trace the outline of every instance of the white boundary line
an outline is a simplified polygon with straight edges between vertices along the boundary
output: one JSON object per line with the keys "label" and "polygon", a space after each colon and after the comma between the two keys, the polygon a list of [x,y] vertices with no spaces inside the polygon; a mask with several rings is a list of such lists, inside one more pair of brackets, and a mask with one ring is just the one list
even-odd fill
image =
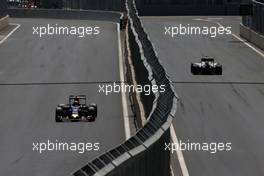
{"label": "white boundary line", "polygon": [[[264,53],[260,51],[260,50],[256,48],[252,45],[246,42],[241,38],[235,34],[233,33],[232,32],[232,36],[239,40],[240,41],[241,41],[250,48],[261,56],[264,57]],[[223,27],[223,25],[218,22],[212,21],[210,21],[217,24],[221,27]]]}
{"label": "white boundary line", "polygon": [[207,18],[210,20],[221,20],[225,18],[217,17],[213,17],[211,18]]}
{"label": "white boundary line", "polygon": [[[183,154],[181,150],[176,150],[177,157],[181,168],[182,174],[184,176],[189,176],[189,174],[185,161]],[[171,136],[173,143],[177,144],[178,146],[179,144],[179,142],[174,128],[173,125],[171,125],[170,130]]]}
{"label": "white boundary line", "polygon": [[261,51],[250,44],[244,41],[243,39],[236,35],[232,33],[232,35],[236,38],[241,41],[250,48],[263,57],[264,57],[264,53],[262,52]]}
{"label": "white boundary line", "polygon": [[[122,103],[122,107],[124,120],[125,136],[126,139],[129,139],[131,135],[129,120],[128,112],[126,95],[124,91],[121,91]],[[118,23],[116,23],[117,25],[118,39],[119,61],[120,79],[122,88],[123,87],[125,83],[123,82],[125,81],[124,76],[124,70],[123,65],[122,52],[120,30],[120,24]]]}
{"label": "white boundary line", "polygon": [[175,175],[171,164],[170,166],[171,172],[171,176],[175,176]]}
{"label": "white boundary line", "polygon": [[[232,33],[232,36],[236,38],[237,39],[242,42],[254,51],[261,56],[264,57],[264,53],[260,50],[255,47],[244,40],[238,36],[236,34]],[[225,27],[223,25],[218,22],[214,21],[213,21],[208,18],[208,20],[204,19],[195,19],[193,20],[197,20],[209,22],[217,24],[221,27]]]}
{"label": "white boundary line", "polygon": [[9,33],[0,41],[0,45],[3,44],[14,32],[22,25],[18,24],[10,23],[12,25],[16,25],[16,27]]}

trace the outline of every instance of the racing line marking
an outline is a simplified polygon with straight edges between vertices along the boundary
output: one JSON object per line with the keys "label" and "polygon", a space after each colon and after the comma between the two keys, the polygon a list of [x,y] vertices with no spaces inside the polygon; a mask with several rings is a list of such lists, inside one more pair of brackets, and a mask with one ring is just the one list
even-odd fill
{"label": "racing line marking", "polygon": [[[184,157],[181,150],[176,150],[177,157],[180,164],[181,169],[182,173],[183,176],[189,176],[189,174],[185,161]],[[173,126],[172,124],[170,128],[171,138],[173,142],[174,143],[178,145],[179,145],[179,142],[177,137],[176,132]]]}
{"label": "racing line marking", "polygon": [[[124,119],[125,137],[127,139],[129,139],[131,135],[129,120],[128,112],[126,95],[124,91],[121,91],[122,103],[123,115]],[[122,52],[120,32],[120,25],[118,22],[117,24],[118,37],[118,41],[119,59],[119,64],[120,76],[121,86],[124,86],[125,82],[124,81],[124,70],[123,65]]]}
{"label": "racing line marking", "polygon": [[0,41],[0,45],[3,43],[15,32],[21,25],[19,24],[9,23],[12,25],[16,25],[16,27],[9,33]]}

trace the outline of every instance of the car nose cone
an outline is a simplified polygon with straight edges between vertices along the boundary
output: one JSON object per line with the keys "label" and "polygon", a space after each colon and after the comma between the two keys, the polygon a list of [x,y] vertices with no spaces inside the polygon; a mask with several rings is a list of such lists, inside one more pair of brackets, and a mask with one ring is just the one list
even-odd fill
{"label": "car nose cone", "polygon": [[73,114],[72,116],[73,118],[77,118],[78,116],[78,114]]}

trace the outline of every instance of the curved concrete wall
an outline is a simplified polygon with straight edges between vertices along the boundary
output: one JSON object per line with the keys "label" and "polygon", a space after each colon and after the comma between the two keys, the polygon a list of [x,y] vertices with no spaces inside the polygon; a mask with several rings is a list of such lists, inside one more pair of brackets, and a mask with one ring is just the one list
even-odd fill
{"label": "curved concrete wall", "polygon": [[264,35],[262,35],[256,32],[248,27],[247,27],[242,24],[240,24],[240,35],[244,38],[250,42],[254,44],[263,50],[264,50]]}
{"label": "curved concrete wall", "polygon": [[0,30],[4,28],[9,25],[9,16],[5,16],[5,17],[0,18]]}
{"label": "curved concrete wall", "polygon": [[178,98],[163,66],[161,65],[153,46],[140,21],[135,5],[134,0],[127,0],[128,21],[129,21],[128,33],[130,49],[132,54],[132,60],[136,61],[134,66],[147,73],[140,78],[144,85],[145,83],[158,86],[165,85],[165,92],[161,93],[153,93],[154,99],[147,97],[143,98],[153,101],[147,104],[143,103],[144,106],[151,106],[151,111],[150,111],[145,124],[142,128],[138,130],[136,134],[123,143],[101,155],[88,163],[73,173],[74,176],[170,176],[170,152],[164,149],[165,143],[170,143],[170,127],[177,108],[177,102]]}

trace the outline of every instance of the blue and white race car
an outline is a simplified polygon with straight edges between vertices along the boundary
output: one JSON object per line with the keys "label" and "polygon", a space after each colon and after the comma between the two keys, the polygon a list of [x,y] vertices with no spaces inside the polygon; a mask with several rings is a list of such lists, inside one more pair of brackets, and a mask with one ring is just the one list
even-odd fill
{"label": "blue and white race car", "polygon": [[95,120],[97,116],[97,105],[93,103],[88,105],[87,107],[86,102],[86,96],[84,95],[77,95],[79,96],[70,95],[69,98],[69,104],[59,104],[57,108],[56,107],[55,117],[55,121],[58,122],[71,121],[69,122],[82,121],[90,122],[95,121]]}

